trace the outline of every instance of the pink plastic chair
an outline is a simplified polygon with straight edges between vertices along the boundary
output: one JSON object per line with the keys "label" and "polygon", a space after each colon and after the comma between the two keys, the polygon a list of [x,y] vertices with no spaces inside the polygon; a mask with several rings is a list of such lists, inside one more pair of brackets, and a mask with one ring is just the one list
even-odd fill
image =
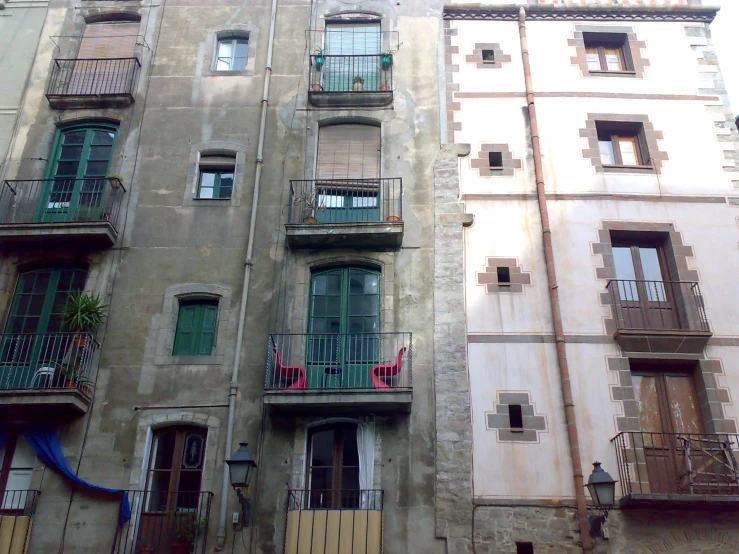
{"label": "pink plastic chair", "polygon": [[402,369],[402,364],[403,356],[407,349],[407,347],[402,347],[398,353],[397,359],[394,364],[381,364],[373,367],[370,372],[371,379],[373,383],[374,389],[393,388],[385,382],[384,379],[398,375]]}
{"label": "pink plastic chair", "polygon": [[279,383],[291,381],[289,385],[283,388],[293,390],[298,390],[307,389],[307,373],[305,368],[301,366],[284,366],[282,363],[282,358],[276,346],[273,349],[276,357],[275,370],[275,374],[279,379]]}

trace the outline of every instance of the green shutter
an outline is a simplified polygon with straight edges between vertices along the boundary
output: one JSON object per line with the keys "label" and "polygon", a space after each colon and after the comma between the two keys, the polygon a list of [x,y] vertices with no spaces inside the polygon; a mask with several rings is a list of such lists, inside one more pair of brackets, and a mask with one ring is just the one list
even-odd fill
{"label": "green shutter", "polygon": [[211,355],[215,339],[215,335],[217,319],[217,305],[210,304],[208,305],[203,305],[201,330],[199,339],[198,352],[199,355]]}
{"label": "green shutter", "polygon": [[210,302],[192,302],[180,305],[179,313],[173,351],[173,355],[211,355],[214,342],[217,318],[217,304]]}

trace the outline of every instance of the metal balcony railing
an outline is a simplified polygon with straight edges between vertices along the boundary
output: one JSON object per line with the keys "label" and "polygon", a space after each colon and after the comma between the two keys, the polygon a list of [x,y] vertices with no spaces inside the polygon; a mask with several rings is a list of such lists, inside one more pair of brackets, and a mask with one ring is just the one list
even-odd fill
{"label": "metal balcony railing", "polygon": [[46,95],[49,100],[62,99],[66,97],[113,96],[123,96],[133,98],[136,82],[141,64],[137,58],[105,58],[103,59],[56,59],[53,64]]}
{"label": "metal balcony railing", "polygon": [[93,369],[99,345],[89,333],[45,333],[41,334],[0,334],[0,390],[41,390],[75,388],[90,396],[94,387],[93,376]]}
{"label": "metal balcony railing", "polygon": [[617,280],[610,280],[607,285],[610,295],[617,329],[673,331],[710,331],[703,300],[698,283],[677,281]]}
{"label": "metal balcony railing", "polygon": [[[13,515],[20,516],[32,517],[35,513],[38,497],[41,491],[35,490],[6,490],[2,495],[2,503],[0,506],[0,516],[4,517]],[[0,527],[0,535],[2,535],[2,530]]]}
{"label": "metal balcony railing", "polygon": [[57,178],[41,180],[6,180],[0,192],[0,225],[29,224],[74,223],[108,222],[116,231],[118,225],[125,188],[114,180],[115,188],[106,178],[82,179]]}
{"label": "metal balcony railing", "polygon": [[286,390],[290,391],[319,390],[361,389],[384,391],[395,389],[410,389],[412,385],[412,333],[364,333],[360,334],[274,334],[269,337],[265,390]]}
{"label": "metal balcony railing", "polygon": [[132,511],[132,519],[121,528],[117,528],[111,554],[172,554],[176,552],[184,554],[205,554],[210,512],[213,494],[209,492],[173,492],[149,490],[126,490]]}
{"label": "metal balcony railing", "polygon": [[391,221],[402,221],[402,178],[382,178],[380,179],[337,179],[315,180],[291,180],[290,185],[290,205],[288,222],[292,224],[307,223],[349,223]]}
{"label": "metal balcony railing", "polygon": [[391,93],[393,89],[393,56],[384,54],[368,55],[329,55],[317,54],[310,57],[310,85],[312,93]]}
{"label": "metal balcony railing", "polygon": [[619,475],[623,496],[636,494],[731,495],[739,495],[739,476],[736,455],[739,444],[739,436],[731,434],[705,434],[622,432],[612,440],[616,450]]}
{"label": "metal balcony railing", "polygon": [[3,494],[0,509],[0,552],[11,554],[21,554],[27,552],[32,522],[36,509],[39,491],[35,490],[6,490]]}
{"label": "metal balcony railing", "polygon": [[383,528],[382,524],[383,498],[383,490],[314,490],[288,490],[285,554],[325,554],[329,552],[360,554],[378,554],[382,552]]}

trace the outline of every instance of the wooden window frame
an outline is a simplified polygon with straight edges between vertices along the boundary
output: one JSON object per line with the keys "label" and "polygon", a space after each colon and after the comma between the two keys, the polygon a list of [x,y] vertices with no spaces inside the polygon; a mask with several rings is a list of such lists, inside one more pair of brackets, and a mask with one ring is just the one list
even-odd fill
{"label": "wooden window frame", "polygon": [[[601,33],[585,32],[583,35],[586,59],[586,66],[589,73],[634,73],[633,61],[630,54],[628,37],[626,33]],[[620,64],[620,68],[617,70],[609,69],[606,57],[606,50],[614,49],[618,51]],[[587,63],[587,52],[592,49],[597,49],[600,65],[600,69],[591,69]]]}
{"label": "wooden window frame", "polygon": [[[249,35],[221,34],[216,37],[214,57],[212,71],[217,72],[239,72],[247,70],[249,58]],[[244,43],[247,48],[246,57],[244,57],[244,68],[234,69],[234,65],[236,46],[239,42]],[[227,59],[219,56],[220,48],[220,44],[231,43],[232,49],[231,56]],[[218,66],[219,61],[223,61],[228,63],[228,69],[219,69]]]}
{"label": "wooden window frame", "polygon": [[[312,466],[313,448],[313,438],[315,434],[331,430],[334,432],[331,474],[331,488],[326,490],[331,492],[331,496],[328,500],[328,509],[344,509],[341,493],[346,490],[352,490],[343,488],[343,470],[352,469],[356,466],[344,466],[343,461],[343,443],[346,431],[353,432],[356,437],[357,425],[352,423],[338,423],[310,429],[308,436],[308,455],[306,459],[306,488],[308,492],[306,496],[309,503],[313,503],[312,494],[312,469],[317,468],[326,468],[327,466]],[[355,469],[359,470],[358,464]],[[357,495],[357,502],[360,496]]]}
{"label": "wooden window frame", "polygon": [[[235,166],[225,167],[217,167],[201,166],[199,169],[198,180],[198,184],[196,200],[231,200],[233,193],[235,177]],[[205,197],[201,196],[202,186],[202,178],[204,174],[214,174],[213,195],[212,197]],[[231,179],[232,183],[230,188],[230,192],[228,196],[220,196],[221,190],[221,180],[223,174],[231,174]]]}
{"label": "wooden window frame", "polygon": [[[598,142],[610,142],[614,158],[614,163],[610,164],[603,163],[602,155],[599,152],[599,158],[604,168],[612,167],[623,168],[653,168],[649,152],[643,124],[639,123],[621,122],[606,122],[596,121],[597,138]],[[619,140],[624,138],[634,139],[636,164],[624,164]]]}
{"label": "wooden window frame", "polygon": [[[177,323],[175,329],[172,353],[173,356],[211,356],[216,347],[218,322],[218,313],[219,301],[210,299],[183,299],[179,301]],[[193,338],[191,349],[186,349],[181,343],[184,331],[181,326],[183,322],[183,308],[196,305],[199,309],[199,314],[194,319],[193,332]],[[203,323],[206,307],[216,307],[215,320],[212,332],[212,342],[208,353],[202,353],[202,343],[204,334]]]}
{"label": "wooden window frame", "polygon": [[646,280],[643,271],[639,249],[642,248],[653,248],[657,249],[658,258],[664,282],[673,280],[669,267],[667,252],[667,239],[660,234],[656,233],[653,234],[637,233],[612,233],[612,247],[617,248],[630,248],[634,265],[635,276],[637,280]]}

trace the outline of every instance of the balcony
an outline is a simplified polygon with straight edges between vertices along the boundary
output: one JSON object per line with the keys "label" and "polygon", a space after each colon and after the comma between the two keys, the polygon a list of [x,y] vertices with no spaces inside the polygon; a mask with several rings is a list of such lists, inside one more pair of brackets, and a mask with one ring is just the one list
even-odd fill
{"label": "balcony", "polygon": [[374,179],[292,180],[290,190],[290,204],[286,232],[288,244],[294,248],[328,248],[345,246],[355,248],[377,246],[401,246],[405,226],[402,220],[402,178]]}
{"label": "balcony", "polygon": [[290,490],[288,496],[286,536],[284,554],[382,554],[383,507],[383,490]]}
{"label": "balcony", "polygon": [[149,490],[128,490],[127,492],[132,514],[131,520],[117,530],[110,554],[205,554],[210,511],[213,493],[209,492],[173,492]]}
{"label": "balcony", "polygon": [[623,507],[732,507],[739,503],[739,476],[736,455],[739,444],[739,436],[730,434],[703,434],[624,432],[611,439],[616,451],[622,496],[619,504]]}
{"label": "balcony", "polygon": [[316,107],[380,107],[390,105],[393,100],[393,77],[392,72],[393,56],[384,54],[370,55],[333,55],[315,54],[310,57],[308,100]]}
{"label": "balcony", "polygon": [[113,247],[118,235],[118,225],[125,188],[115,179],[111,185],[107,179],[70,179],[58,178],[41,180],[6,180],[0,194],[0,244],[6,245],[13,244],[24,246],[35,244],[69,243],[73,241],[80,245],[86,244],[95,248]]}
{"label": "balcony", "polygon": [[36,490],[6,490],[3,495],[2,504],[0,508],[0,551],[4,554],[26,554],[38,499],[40,492]]}
{"label": "balcony", "polygon": [[6,419],[47,420],[65,416],[78,416],[86,413],[89,407],[94,387],[94,366],[99,345],[89,333],[45,333],[41,334],[0,334],[0,417]]}
{"label": "balcony", "polygon": [[134,93],[141,64],[137,58],[105,58],[103,59],[56,59],[53,64],[46,95],[51,107],[56,109],[124,107],[134,102]]}
{"label": "balcony", "polygon": [[410,412],[412,397],[412,333],[368,333],[364,334],[272,334],[269,340],[264,399],[265,404],[271,411],[288,413],[307,412],[339,413],[348,410],[374,412]]}
{"label": "balcony", "polygon": [[712,335],[708,322],[698,283],[674,281],[612,280],[607,284],[615,322],[614,338],[625,351],[632,352],[695,354],[700,354]]}

